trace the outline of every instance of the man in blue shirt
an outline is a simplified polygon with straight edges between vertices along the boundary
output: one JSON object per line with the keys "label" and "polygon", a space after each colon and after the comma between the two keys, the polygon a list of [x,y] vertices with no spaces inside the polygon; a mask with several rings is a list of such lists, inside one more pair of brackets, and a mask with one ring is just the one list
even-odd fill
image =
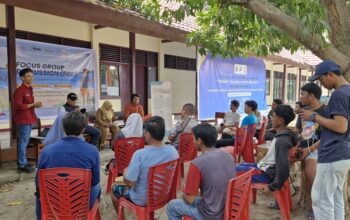
{"label": "man in blue shirt", "polygon": [[[250,126],[250,125],[259,123],[258,122],[258,120],[254,113],[254,111],[256,111],[258,106],[255,100],[248,100],[245,102],[245,106],[244,110],[247,115],[243,120],[241,126],[242,127],[246,125]],[[235,144],[235,140],[234,137],[232,138],[228,138],[220,140],[217,141],[215,147],[218,148],[224,147],[227,146],[232,146]]]}
{"label": "man in blue shirt", "polygon": [[145,206],[147,202],[148,177],[149,169],[151,166],[167,162],[179,158],[178,153],[174,147],[170,145],[164,145],[162,141],[165,135],[165,126],[164,119],[158,116],[152,117],[144,123],[144,134],[146,142],[149,146],[135,152],[131,160],[126,173],[124,176],[124,181],[130,189],[127,190],[125,186],[113,185],[112,201],[117,211],[118,206],[118,202],[121,197],[123,197],[140,206]]}
{"label": "man in blue shirt", "polygon": [[[73,112],[67,114],[63,119],[63,128],[68,137],[65,137],[61,140],[53,144],[46,146],[39,157],[38,170],[42,169],[63,167],[74,168],[90,169],[92,174],[89,207],[92,208],[96,200],[100,195],[100,160],[99,153],[96,147],[82,140],[79,137],[83,132],[89,120],[80,112],[73,111]],[[37,219],[41,220],[41,202],[37,194],[37,200],[36,209]],[[35,181],[37,192],[38,195],[39,189],[38,174],[37,173]]]}
{"label": "man in blue shirt", "polygon": [[301,111],[300,116],[303,120],[307,120],[316,122],[323,127],[320,140],[304,151],[303,156],[304,157],[318,149],[318,160],[316,176],[312,188],[312,202],[315,219],[342,220],[345,216],[343,194],[343,189],[346,176],[350,168],[350,128],[349,124],[350,116],[350,85],[341,74],[339,65],[332,61],[326,60],[316,66],[315,75],[311,77],[310,81],[318,80],[326,88],[330,90],[334,89],[323,116],[315,112],[306,110]]}

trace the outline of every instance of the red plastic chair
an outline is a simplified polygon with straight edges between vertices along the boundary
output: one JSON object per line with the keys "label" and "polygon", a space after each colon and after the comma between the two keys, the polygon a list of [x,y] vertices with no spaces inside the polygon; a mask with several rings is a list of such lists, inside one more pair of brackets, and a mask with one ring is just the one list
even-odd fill
{"label": "red plastic chair", "polygon": [[89,201],[91,182],[91,172],[90,170],[74,168],[52,168],[46,169],[39,170],[39,185],[42,214],[42,220],[57,219],[63,220],[80,219],[80,220],[87,219],[91,220],[95,219],[100,220],[101,218],[99,210],[99,201],[96,201],[93,208],[89,211]]}
{"label": "red plastic chair", "polygon": [[197,150],[194,143],[194,135],[191,133],[182,133],[181,135],[180,133],[179,152],[180,167],[181,177],[184,177],[184,163],[193,160],[196,156],[197,158]]}
{"label": "red plastic chair", "polygon": [[247,141],[248,126],[245,126],[238,128],[236,132],[235,139],[234,149],[234,153],[233,155],[235,159],[235,162],[239,162],[240,160],[241,155],[245,145],[246,139]]}
{"label": "red plastic chair", "polygon": [[[290,220],[291,216],[290,212],[293,208],[292,197],[290,190],[290,183],[289,179],[285,181],[281,189],[273,192],[275,198],[279,206],[281,215],[283,219],[284,220]],[[252,183],[253,201],[253,203],[256,203],[256,193],[257,189],[261,189],[267,185],[268,184],[260,183]]]}
{"label": "red plastic chair", "polygon": [[136,151],[140,149],[144,148],[144,138],[136,137],[129,137],[131,138],[127,138],[116,140],[114,143],[114,163],[110,163],[109,168],[109,173],[107,182],[107,186],[106,193],[110,193],[112,185],[118,175],[122,175],[125,168],[127,168],[134,153]]}
{"label": "red plastic chair", "polygon": [[265,142],[265,135],[268,122],[267,120],[263,120],[259,135],[258,140],[258,145],[264,144]]}
{"label": "red plastic chair", "polygon": [[125,207],[132,212],[136,214],[138,220],[150,220],[154,219],[154,211],[161,208],[167,204],[171,200],[176,198],[176,185],[178,164],[179,160],[171,161],[150,167],[149,171],[148,180],[147,200],[147,204],[145,207],[134,204],[125,198],[121,198],[119,202],[118,211],[118,220],[124,220],[124,213],[123,211]]}
{"label": "red plastic chair", "polygon": [[237,219],[249,219],[250,199],[251,181],[253,169],[251,170],[231,180],[230,180],[229,184],[227,188],[227,194],[225,207],[224,220]]}
{"label": "red plastic chair", "polygon": [[[246,139],[244,143],[244,146],[242,150],[240,155],[241,155],[245,163],[254,163],[255,161],[254,157],[253,144],[253,138],[256,131],[256,124],[251,124],[253,125],[248,126],[248,130]],[[240,156],[238,159],[238,162],[240,162]]]}

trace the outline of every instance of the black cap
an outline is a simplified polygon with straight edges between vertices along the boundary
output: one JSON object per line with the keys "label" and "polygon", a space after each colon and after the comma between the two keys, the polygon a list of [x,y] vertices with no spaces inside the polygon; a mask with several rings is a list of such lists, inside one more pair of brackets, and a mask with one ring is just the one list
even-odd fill
{"label": "black cap", "polygon": [[67,99],[69,99],[73,101],[77,100],[78,99],[77,94],[73,93],[69,93],[67,96]]}

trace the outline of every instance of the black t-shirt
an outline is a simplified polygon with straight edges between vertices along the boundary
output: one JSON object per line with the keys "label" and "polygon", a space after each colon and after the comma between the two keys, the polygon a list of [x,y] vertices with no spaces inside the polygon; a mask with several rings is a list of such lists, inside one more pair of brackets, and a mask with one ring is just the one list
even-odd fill
{"label": "black t-shirt", "polygon": [[[321,135],[322,126],[320,125],[316,122],[308,121],[303,121],[298,115],[296,126],[301,132],[302,138],[303,140],[300,142],[299,147],[304,148],[310,146],[314,143],[318,141],[320,139]],[[318,109],[315,110],[316,113],[322,116],[324,116],[326,107],[325,105],[321,105]]]}

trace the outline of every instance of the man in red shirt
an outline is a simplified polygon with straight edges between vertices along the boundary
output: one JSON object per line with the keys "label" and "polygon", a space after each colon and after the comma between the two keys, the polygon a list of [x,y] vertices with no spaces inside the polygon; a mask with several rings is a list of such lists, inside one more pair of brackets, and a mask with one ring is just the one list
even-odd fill
{"label": "man in red shirt", "polygon": [[223,219],[224,215],[224,210],[227,191],[227,186],[230,180],[235,177],[235,164],[231,155],[220,149],[216,149],[215,145],[217,137],[217,129],[209,124],[203,123],[194,127],[192,131],[195,137],[195,144],[198,150],[202,151],[203,154],[191,161],[189,169],[183,196],[182,199],[176,199],[171,201],[167,208],[168,220],[181,220],[183,216],[189,216],[194,219],[199,220],[216,220]]}
{"label": "man in red shirt", "polygon": [[144,115],[144,112],[143,107],[139,104],[140,100],[140,98],[138,94],[132,94],[131,98],[131,102],[124,108],[124,120],[126,121],[130,114],[135,113],[136,113],[140,114],[143,119]]}
{"label": "man in red shirt", "polygon": [[18,127],[18,170],[26,172],[33,172],[34,168],[32,165],[28,164],[26,155],[27,147],[30,137],[32,125],[37,122],[37,118],[35,114],[34,108],[38,108],[42,107],[42,102],[34,102],[33,92],[33,88],[31,86],[33,79],[33,71],[28,68],[20,70],[19,75],[22,81],[22,85],[17,88],[14,94],[14,105],[15,109],[14,118],[15,123]]}

